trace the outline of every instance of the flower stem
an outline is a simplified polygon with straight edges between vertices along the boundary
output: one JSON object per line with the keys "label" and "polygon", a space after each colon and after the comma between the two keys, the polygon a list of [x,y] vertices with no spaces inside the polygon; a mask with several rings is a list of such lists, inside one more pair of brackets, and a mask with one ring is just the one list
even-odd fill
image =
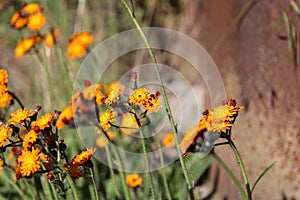
{"label": "flower stem", "polygon": [[75,185],[70,175],[60,163],[57,163],[57,166],[65,173],[66,177],[67,180],[70,186],[73,193],[74,200],[79,200],[78,193]]}
{"label": "flower stem", "polygon": [[193,190],[192,192],[193,188],[191,181],[190,176],[187,170],[186,165],[183,158],[182,153],[179,147],[179,144],[177,134],[177,130],[173,117],[168,100],[163,82],[161,78],[156,59],[149,43],[147,38],[144,33],[139,23],[136,19],[131,9],[127,3],[126,0],[120,0],[123,5],[128,13],[134,25],[137,29],[145,44],[147,48],[149,56],[153,63],[157,78],[159,82],[162,95],[165,105],[169,120],[174,136],[176,147],[180,162],[183,172],[188,188],[191,200],[192,199],[194,199]]}
{"label": "flower stem", "polygon": [[120,156],[118,152],[116,150],[114,146],[113,145],[112,149],[115,156],[118,164],[119,166],[119,170],[121,178],[121,182],[123,190],[125,197],[126,200],[131,200],[131,199],[128,188],[126,184],[125,178],[124,171]]}
{"label": "flower stem", "polygon": [[98,192],[95,180],[94,175],[93,169],[91,168],[90,167],[90,171],[93,184],[95,195],[95,199],[98,200],[99,199],[98,194]]}
{"label": "flower stem", "polygon": [[149,161],[147,155],[147,150],[145,142],[145,140],[142,128],[140,126],[140,132],[141,140],[142,148],[145,159],[146,166],[148,171],[147,172],[150,182],[150,186],[152,197],[152,199],[156,199],[156,195],[155,194],[153,181],[151,172],[150,171]]}
{"label": "flower stem", "polygon": [[161,145],[158,135],[156,135],[156,141],[159,149],[160,157],[161,164],[162,170],[161,168],[162,174],[163,184],[165,188],[166,196],[166,197],[168,200],[172,200],[172,198],[167,181],[166,175],[166,171],[164,166],[165,166],[164,160],[163,153],[161,146]]}
{"label": "flower stem", "polygon": [[231,139],[230,137],[225,138],[227,139],[231,147],[231,148],[233,151],[238,162],[244,181],[247,192],[248,200],[252,200],[252,193],[251,191],[249,182],[245,167],[238,151],[234,143]]}

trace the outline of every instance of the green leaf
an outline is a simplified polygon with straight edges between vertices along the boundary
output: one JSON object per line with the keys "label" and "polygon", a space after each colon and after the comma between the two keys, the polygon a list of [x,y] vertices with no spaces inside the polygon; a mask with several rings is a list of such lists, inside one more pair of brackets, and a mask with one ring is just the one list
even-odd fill
{"label": "green leaf", "polygon": [[255,187],[261,178],[275,165],[276,161],[274,162],[265,169],[259,176],[255,182],[253,186],[251,191],[253,192]]}

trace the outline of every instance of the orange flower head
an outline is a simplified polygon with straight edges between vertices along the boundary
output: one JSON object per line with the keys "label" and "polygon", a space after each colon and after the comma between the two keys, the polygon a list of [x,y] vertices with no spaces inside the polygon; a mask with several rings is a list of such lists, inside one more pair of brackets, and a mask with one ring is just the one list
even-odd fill
{"label": "orange flower head", "polygon": [[126,114],[123,114],[123,116],[121,124],[122,127],[128,127],[126,128],[121,128],[121,133],[127,135],[131,135],[138,132],[139,131],[138,128],[138,124],[133,114],[128,113],[124,113]]}
{"label": "orange flower head", "polygon": [[16,58],[20,58],[21,57],[35,46],[36,42],[35,38],[33,37],[30,37],[26,38],[21,38],[18,43],[15,49],[15,56]]}
{"label": "orange flower head", "polygon": [[147,100],[148,100],[151,95],[148,89],[144,88],[140,88],[135,90],[134,90],[131,95],[130,98],[129,102],[134,104],[139,105],[145,104]]}
{"label": "orange flower head", "polygon": [[70,124],[73,119],[73,112],[71,104],[70,106],[66,107],[61,113],[58,118],[56,124],[56,126],[58,129],[62,129],[66,124]]}
{"label": "orange flower head", "polygon": [[[17,159],[18,164],[17,169],[19,169],[22,177],[26,177],[31,175],[38,171],[40,171],[41,168],[39,158],[39,153],[40,153],[38,149],[32,148],[32,150],[30,151],[22,151],[22,153]],[[17,172],[16,173],[17,175]]]}
{"label": "orange flower head", "polygon": [[22,12],[23,12],[28,15],[32,15],[37,13],[42,12],[43,9],[42,8],[39,4],[35,3],[31,3],[26,5],[22,8]]}
{"label": "orange flower head", "polygon": [[160,110],[161,106],[161,102],[159,98],[158,98],[153,94],[150,95],[150,96],[143,104],[144,109],[149,112],[158,112]]}
{"label": "orange flower head", "polygon": [[23,148],[25,151],[29,150],[30,147],[32,147],[32,145],[36,142],[37,138],[38,137],[36,132],[33,130],[32,130],[28,132],[25,136],[23,140]]}
{"label": "orange flower head", "polygon": [[142,177],[137,174],[129,174],[126,178],[126,183],[129,187],[134,188],[136,188],[142,185],[143,180]]}
{"label": "orange flower head", "polygon": [[37,31],[41,29],[40,28],[44,26],[46,22],[46,18],[43,13],[37,13],[32,15],[31,14],[28,18],[28,21],[27,28],[33,31]]}
{"label": "orange flower head", "polygon": [[4,85],[8,83],[8,74],[7,70],[3,69],[0,69],[0,85]]}
{"label": "orange flower head", "polygon": [[170,147],[174,147],[175,145],[174,137],[173,133],[169,133],[165,135],[162,141],[163,145],[163,146]]}
{"label": "orange flower head", "polygon": [[74,42],[79,44],[85,47],[89,46],[92,43],[93,39],[93,35],[89,32],[82,32],[78,33],[72,36],[70,40],[72,41],[70,42]]}
{"label": "orange flower head", "polygon": [[8,89],[7,89],[6,85],[4,85],[0,84],[0,108],[3,108],[10,104],[11,104],[11,103],[13,99],[13,97],[8,93]]}
{"label": "orange flower head", "polygon": [[72,43],[68,43],[67,49],[67,53],[68,55],[71,59],[76,58],[80,58],[86,54],[86,47],[84,47],[84,46],[80,44],[75,42],[70,42]]}
{"label": "orange flower head", "polygon": [[4,147],[8,142],[9,141],[8,139],[10,135],[10,129],[8,125],[4,125],[0,127],[0,147]]}
{"label": "orange flower head", "polygon": [[83,151],[79,154],[78,154],[73,158],[71,163],[74,165],[82,165],[86,162],[91,159],[91,158],[94,154],[96,150],[95,148],[93,149],[88,149],[85,151]]}
{"label": "orange flower head", "polygon": [[10,23],[12,28],[19,29],[23,28],[27,25],[28,19],[26,17],[22,17],[20,13],[19,12],[15,12],[12,17],[11,20],[11,22]]}
{"label": "orange flower head", "polygon": [[106,110],[106,111],[101,113],[99,118],[100,124],[104,131],[108,130],[111,126],[111,123],[115,121],[115,120],[114,116],[115,117],[117,113],[112,111],[113,110]]}
{"label": "orange flower head", "polygon": [[110,84],[107,89],[107,99],[106,97],[105,102],[107,105],[111,105],[111,103],[117,100],[118,98],[119,100],[119,96],[124,92],[125,86],[121,84],[118,82],[114,82]]}
{"label": "orange flower head", "polygon": [[90,101],[94,99],[95,99],[97,93],[101,93],[101,89],[105,86],[101,84],[94,84],[92,85],[91,85],[86,88],[82,91],[83,97],[85,99]]}
{"label": "orange flower head", "polygon": [[54,46],[52,45],[55,44],[57,38],[59,33],[59,30],[57,29],[52,30],[50,33],[47,34],[45,38],[45,42],[46,46],[50,47]]}
{"label": "orange flower head", "polygon": [[31,116],[35,114],[32,110],[33,109],[29,109],[25,108],[24,109],[20,109],[11,114],[10,115],[9,123],[14,125],[21,124],[23,125],[25,121],[30,119],[30,115]]}
{"label": "orange flower head", "polygon": [[32,121],[32,126],[33,128],[38,127],[39,130],[45,130],[43,129],[51,127],[51,123],[53,122],[54,116],[52,113],[48,113],[43,116],[38,118],[37,119],[37,120],[33,122]]}

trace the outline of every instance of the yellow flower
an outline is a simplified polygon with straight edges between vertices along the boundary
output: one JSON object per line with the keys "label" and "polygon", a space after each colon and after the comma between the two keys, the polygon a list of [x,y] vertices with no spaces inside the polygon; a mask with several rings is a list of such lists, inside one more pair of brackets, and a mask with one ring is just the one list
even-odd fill
{"label": "yellow flower", "polygon": [[31,15],[28,17],[28,21],[27,28],[33,31],[38,31],[41,27],[45,25],[46,21],[46,18],[43,13],[38,13]]}
{"label": "yellow flower", "polygon": [[49,33],[47,34],[45,38],[45,42],[46,46],[50,47],[54,46],[52,45],[55,44],[57,36],[58,38],[59,31],[58,29],[55,29],[53,30]]}
{"label": "yellow flower", "polygon": [[142,185],[143,180],[142,177],[135,173],[133,174],[129,174],[126,178],[126,183],[129,187],[134,188],[136,188]]}
{"label": "yellow flower", "polygon": [[28,15],[32,15],[37,13],[42,12],[42,7],[38,4],[34,3],[30,3],[30,4],[25,5],[22,9],[23,12]]}
{"label": "yellow flower", "polygon": [[22,151],[22,153],[17,159],[18,165],[17,169],[19,168],[21,176],[25,177],[33,174],[41,169],[39,158],[39,153],[40,153],[38,149],[32,148],[32,151]]}
{"label": "yellow flower", "polygon": [[[101,148],[107,147],[105,146],[108,144],[108,140],[101,132],[101,134],[96,140],[96,145]],[[107,131],[107,135],[111,141],[112,140],[115,138],[115,133],[110,131],[108,133]]]}
{"label": "yellow flower", "polygon": [[161,103],[159,98],[158,98],[153,94],[150,95],[150,96],[143,104],[144,109],[149,112],[158,112],[161,107]]}
{"label": "yellow flower", "polygon": [[18,124],[22,124],[23,125],[25,120],[29,120],[30,118],[30,116],[34,115],[34,113],[31,109],[23,108],[25,109],[20,109],[16,111],[15,112],[10,114],[10,116],[9,123],[14,125]]}
{"label": "yellow flower", "polygon": [[149,91],[145,88],[141,88],[134,90],[130,97],[130,98],[129,102],[137,105],[141,105],[145,103],[150,96],[151,95]]}
{"label": "yellow flower", "polygon": [[0,85],[4,85],[8,83],[8,74],[7,70],[3,69],[0,69]]}
{"label": "yellow flower", "polygon": [[51,127],[51,123],[53,122],[54,116],[52,113],[48,113],[43,116],[38,118],[37,119],[37,120],[33,122],[32,121],[32,126],[33,128],[38,127],[39,130],[45,130],[43,129]]}
{"label": "yellow flower", "polygon": [[131,135],[139,131],[138,129],[138,125],[136,120],[133,114],[127,113],[125,114],[124,114],[122,119],[121,126],[124,127],[129,127],[127,128],[121,128],[121,133],[127,135]]}
{"label": "yellow flower", "polygon": [[38,137],[36,132],[33,130],[32,130],[28,132],[25,136],[23,140],[23,148],[25,151],[29,150],[30,147],[32,147],[32,145],[36,142],[37,138]]}
{"label": "yellow flower", "polygon": [[35,38],[33,37],[29,37],[27,38],[22,38],[19,40],[17,45],[15,49],[15,56],[16,58],[20,58],[21,57],[35,46],[36,42]]}
{"label": "yellow flower", "polygon": [[174,147],[175,145],[174,137],[173,133],[169,133],[165,135],[162,142],[163,144],[163,146],[170,147]]}
{"label": "yellow flower", "polygon": [[58,118],[56,124],[56,126],[58,129],[62,129],[66,124],[70,124],[73,119],[73,112],[71,104],[70,106],[66,107],[61,113]]}
{"label": "yellow flower", "polygon": [[23,18],[19,12],[15,12],[12,17],[11,19],[11,23],[10,23],[12,28],[19,29],[20,29],[26,26],[27,24],[28,19],[24,17]]}
{"label": "yellow flower", "polygon": [[88,149],[85,151],[83,151],[79,154],[78,154],[73,158],[71,163],[74,165],[82,165],[86,162],[91,159],[91,158],[94,154],[96,150],[95,148],[93,149]]}
{"label": "yellow flower", "polygon": [[0,147],[4,147],[7,143],[9,141],[8,139],[10,135],[10,129],[8,125],[4,125],[0,127]]}
{"label": "yellow flower", "polygon": [[115,121],[116,112],[114,112],[111,110],[106,110],[106,111],[101,113],[99,118],[101,127],[102,127],[104,131],[108,130],[111,126],[111,123]]}
{"label": "yellow flower", "polygon": [[3,165],[3,161],[1,157],[0,158],[0,176],[2,173]]}
{"label": "yellow flower", "polygon": [[85,55],[86,53],[86,48],[91,44],[93,40],[93,36],[91,33],[87,32],[81,32],[76,34],[71,37],[68,43],[67,52],[68,56],[72,59],[73,58],[79,58]]}
{"label": "yellow flower", "polygon": [[107,89],[107,99],[106,97],[105,102],[107,105],[111,105],[112,102],[116,101],[123,92],[124,92],[125,86],[123,85],[118,82],[114,82],[110,84]]}

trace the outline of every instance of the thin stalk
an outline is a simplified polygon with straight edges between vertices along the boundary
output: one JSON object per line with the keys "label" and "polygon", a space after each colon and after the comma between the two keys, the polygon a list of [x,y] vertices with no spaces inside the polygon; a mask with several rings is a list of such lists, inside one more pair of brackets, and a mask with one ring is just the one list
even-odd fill
{"label": "thin stalk", "polygon": [[130,193],[129,195],[129,190],[126,184],[124,172],[123,166],[121,161],[119,153],[118,153],[114,147],[112,147],[113,152],[116,158],[120,170],[119,170],[121,178],[121,182],[123,190],[125,197],[126,200],[131,200]]}
{"label": "thin stalk", "polygon": [[93,184],[95,195],[95,199],[97,200],[100,198],[98,196],[98,192],[96,184],[94,177],[94,173],[92,168],[90,168],[90,171]]}
{"label": "thin stalk", "polygon": [[[110,175],[112,178],[115,185],[117,186],[117,184],[115,174],[113,170],[112,160],[111,159],[110,152],[107,144],[105,147],[108,163],[109,167]],[[117,188],[116,193],[117,197],[120,198],[119,188],[118,190]]]}
{"label": "thin stalk", "polygon": [[164,192],[166,193],[166,197],[168,200],[172,200],[172,198],[171,194],[169,190],[168,184],[166,176],[165,167],[164,168],[165,164],[164,161],[163,152],[162,150],[160,141],[158,135],[155,136],[156,140],[159,150],[160,155],[160,159],[162,170],[161,168],[163,183],[165,190]]}
{"label": "thin stalk", "polygon": [[215,159],[221,166],[223,168],[233,181],[239,191],[241,195],[244,200],[247,200],[247,196],[243,188],[242,187],[242,186],[237,178],[230,169],[218,155],[214,152],[211,153],[211,154]]}
{"label": "thin stalk", "polygon": [[180,162],[183,172],[188,188],[191,200],[195,199],[194,198],[193,191],[193,187],[191,182],[189,173],[188,172],[183,158],[182,153],[179,147],[179,143],[177,134],[177,130],[173,117],[168,100],[163,82],[161,78],[156,59],[149,43],[148,40],[139,23],[136,19],[126,1],[127,0],[120,0],[123,5],[128,13],[135,27],[136,27],[140,34],[147,48],[148,53],[154,65],[155,72],[159,83],[162,95],[165,105],[169,120],[174,136],[176,147]]}
{"label": "thin stalk", "polygon": [[9,91],[7,92],[12,96],[14,100],[16,100],[21,108],[24,109],[24,106],[19,98],[13,93]]}
{"label": "thin stalk", "polygon": [[77,189],[70,175],[60,163],[57,163],[57,166],[63,171],[66,176],[66,178],[70,186],[73,193],[74,200],[79,200],[79,198],[78,194]]}
{"label": "thin stalk", "polygon": [[233,151],[237,160],[243,177],[247,192],[248,200],[252,200],[252,193],[251,191],[249,182],[245,167],[238,151],[234,143],[229,136],[228,138],[227,136],[227,139],[231,147],[231,148]]}
{"label": "thin stalk", "polygon": [[149,162],[147,155],[147,150],[144,136],[142,128],[139,129],[141,138],[142,149],[144,156],[146,165],[148,172],[147,170],[148,177],[150,181],[150,187],[152,198],[152,199],[156,199],[156,197],[154,187],[153,181],[152,174],[150,171],[150,167]]}

